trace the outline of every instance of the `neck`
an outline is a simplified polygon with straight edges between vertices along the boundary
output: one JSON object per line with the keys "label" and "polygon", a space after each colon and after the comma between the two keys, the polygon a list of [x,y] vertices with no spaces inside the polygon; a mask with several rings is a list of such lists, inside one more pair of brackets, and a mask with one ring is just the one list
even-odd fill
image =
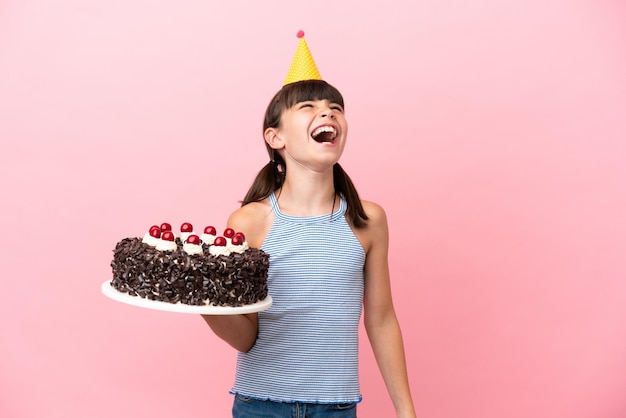
{"label": "neck", "polygon": [[336,197],[333,180],[332,168],[329,173],[321,173],[302,175],[298,175],[298,170],[287,171],[287,175],[284,183],[282,187],[277,193],[279,205],[284,213],[299,216],[314,216],[331,213],[335,209]]}

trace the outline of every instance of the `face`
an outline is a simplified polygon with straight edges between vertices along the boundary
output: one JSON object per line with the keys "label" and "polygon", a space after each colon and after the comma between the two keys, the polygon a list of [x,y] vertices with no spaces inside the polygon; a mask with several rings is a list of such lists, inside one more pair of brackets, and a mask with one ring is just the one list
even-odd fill
{"label": "face", "polygon": [[298,103],[282,112],[280,124],[277,128],[268,128],[265,133],[266,140],[271,147],[276,149],[280,152],[288,167],[295,163],[315,171],[323,171],[331,168],[339,160],[344,148],[347,135],[347,123],[342,106],[327,100],[311,100]]}

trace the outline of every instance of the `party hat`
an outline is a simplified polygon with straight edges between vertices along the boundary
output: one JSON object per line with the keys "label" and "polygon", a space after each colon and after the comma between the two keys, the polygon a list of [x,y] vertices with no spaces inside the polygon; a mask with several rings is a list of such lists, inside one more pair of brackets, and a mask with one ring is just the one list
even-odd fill
{"label": "party hat", "polygon": [[295,55],[293,59],[286,78],[282,86],[295,82],[305,80],[322,80],[321,76],[314,61],[304,37],[304,32],[301,30],[297,32],[297,36],[300,40]]}

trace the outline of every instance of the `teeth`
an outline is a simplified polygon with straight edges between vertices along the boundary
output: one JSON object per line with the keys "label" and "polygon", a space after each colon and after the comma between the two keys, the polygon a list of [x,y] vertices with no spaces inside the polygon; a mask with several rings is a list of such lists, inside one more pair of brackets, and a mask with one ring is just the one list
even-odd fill
{"label": "teeth", "polygon": [[332,134],[331,140],[332,138],[333,140],[336,136],[336,131],[334,127],[330,126],[322,126],[318,128],[311,134],[313,138],[317,137],[319,134],[327,132]]}

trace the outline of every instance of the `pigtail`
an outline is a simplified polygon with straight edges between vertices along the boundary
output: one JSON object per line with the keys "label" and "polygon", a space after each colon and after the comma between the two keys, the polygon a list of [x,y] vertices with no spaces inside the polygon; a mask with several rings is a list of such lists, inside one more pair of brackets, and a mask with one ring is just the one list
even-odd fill
{"label": "pigtail", "polygon": [[333,173],[335,192],[343,196],[347,203],[346,215],[348,219],[355,228],[360,228],[366,226],[368,219],[355,186],[347,174],[340,165],[338,162],[333,167]]}
{"label": "pigtail", "polygon": [[281,187],[284,182],[285,176],[285,164],[276,152],[277,159],[273,159],[262,168],[257,175],[242,202],[241,203],[243,206],[249,203],[261,201],[266,198]]}

